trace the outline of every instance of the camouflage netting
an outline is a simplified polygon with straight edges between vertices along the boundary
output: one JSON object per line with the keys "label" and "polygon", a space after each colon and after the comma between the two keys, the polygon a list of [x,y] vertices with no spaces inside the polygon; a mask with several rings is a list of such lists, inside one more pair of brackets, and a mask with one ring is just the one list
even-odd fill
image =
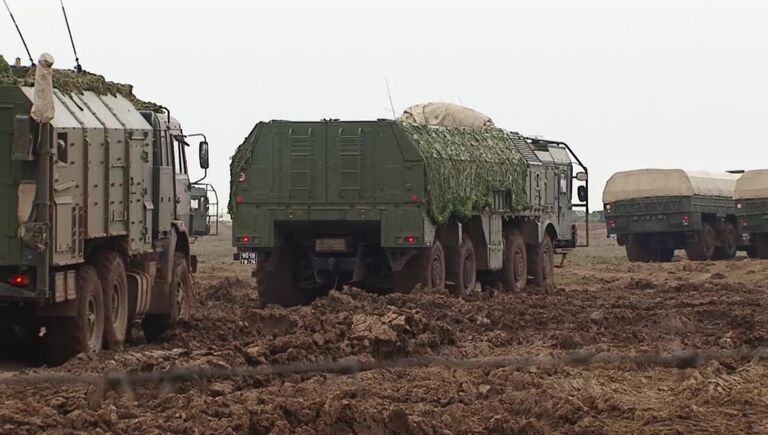
{"label": "camouflage netting", "polygon": [[[511,194],[513,210],[518,211],[528,208],[525,186],[527,178],[527,165],[512,141],[523,139],[518,135],[496,128],[448,128],[395,121],[412,140],[425,161],[426,181],[426,203],[430,217],[437,223],[443,223],[452,216],[465,217],[490,206],[491,193],[496,190],[508,190]],[[255,144],[254,130],[236,150],[230,162],[231,192],[235,191],[234,184],[239,173],[249,160]],[[230,194],[229,213],[234,213],[232,199]]]}
{"label": "camouflage netting", "polygon": [[425,161],[427,206],[431,218],[438,223],[446,222],[451,216],[466,217],[490,206],[491,192],[499,190],[507,190],[511,192],[511,209],[518,211],[528,208],[525,186],[527,178],[527,164],[513,143],[514,136],[498,128],[450,128],[404,123],[399,123],[403,129],[412,139]]}
{"label": "camouflage netting", "polygon": [[[139,110],[145,110],[159,112],[164,112],[163,107],[157,104],[139,99],[133,93],[133,86],[109,81],[102,76],[83,71],[79,74],[71,70],[54,69],[53,78],[54,88],[65,94],[69,94],[90,91],[103,95],[121,95],[127,99]],[[0,54],[0,85],[34,86],[35,67],[11,67]]]}

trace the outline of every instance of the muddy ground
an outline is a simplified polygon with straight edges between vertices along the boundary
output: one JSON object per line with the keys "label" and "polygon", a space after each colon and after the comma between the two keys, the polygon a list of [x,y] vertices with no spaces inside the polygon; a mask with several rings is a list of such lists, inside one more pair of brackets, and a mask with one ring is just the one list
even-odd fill
{"label": "muddy ground", "polygon": [[[559,290],[547,295],[532,290],[521,294],[481,293],[458,299],[441,292],[378,296],[352,289],[333,293],[305,308],[261,308],[247,267],[233,264],[227,234],[195,243],[201,257],[194,322],[158,344],[133,343],[120,353],[107,352],[91,357],[82,356],[59,368],[18,368],[19,361],[0,361],[0,378],[36,373],[100,373],[113,370],[131,371],[162,370],[179,366],[239,368],[282,363],[335,360],[351,356],[394,358],[424,355],[469,358],[557,355],[576,349],[604,352],[673,351],[683,349],[728,349],[768,347],[768,262],[743,259],[718,263],[692,263],[678,257],[673,264],[632,265],[598,228],[592,231],[595,247],[578,251],[557,271]],[[684,369],[605,364],[575,367],[476,369],[431,368],[376,370],[350,375],[311,374],[299,376],[214,380],[205,385],[183,384],[132,388],[132,394],[107,393],[101,400],[92,386],[0,385],[0,433],[347,433],[511,433],[768,432],[768,362],[726,359]]]}

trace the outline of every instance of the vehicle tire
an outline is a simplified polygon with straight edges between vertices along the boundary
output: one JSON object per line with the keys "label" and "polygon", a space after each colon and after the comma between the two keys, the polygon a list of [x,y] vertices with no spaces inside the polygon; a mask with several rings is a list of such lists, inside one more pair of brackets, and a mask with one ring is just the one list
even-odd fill
{"label": "vehicle tire", "polygon": [[446,277],[445,272],[446,266],[444,250],[440,242],[435,240],[432,247],[419,249],[416,254],[407,262],[401,271],[394,273],[394,287],[395,291],[406,293],[410,293],[416,286],[420,285],[424,288],[429,289],[434,289],[445,288],[446,284]]}
{"label": "vehicle tire", "polygon": [[532,275],[533,279],[533,285],[547,292],[554,290],[554,249],[552,241],[549,235],[545,234],[542,242],[538,245],[532,245],[528,251],[528,259],[529,271]]}
{"label": "vehicle tire", "polygon": [[705,222],[702,229],[697,233],[697,241],[688,245],[686,248],[686,253],[690,261],[707,261],[713,259],[715,253],[716,233],[711,224]]}
{"label": "vehicle tire", "polygon": [[78,274],[78,289],[77,298],[74,302],[77,306],[77,313],[75,317],[47,317],[42,320],[47,332],[43,337],[43,347],[45,360],[48,365],[54,366],[63,364],[72,357],[80,353],[97,353],[102,349],[105,326],[105,318],[102,287],[98,275],[93,267],[89,265],[81,265]]}
{"label": "vehicle tire", "polygon": [[722,245],[716,247],[715,251],[714,258],[718,260],[731,259],[736,256],[738,248],[738,235],[735,227],[731,222],[726,222],[722,231],[718,234]]}
{"label": "vehicle tire", "polygon": [[645,239],[637,235],[630,235],[627,244],[625,247],[627,256],[630,262],[640,262],[647,263],[653,261],[653,254],[650,246]]}
{"label": "vehicle tire", "polygon": [[674,257],[675,250],[671,248],[665,248],[661,247],[656,250],[656,254],[654,260],[654,261],[662,263],[668,263],[672,261]]}
{"label": "vehicle tire", "polygon": [[189,266],[183,253],[176,252],[174,256],[174,261],[170,287],[169,290],[169,313],[165,314],[147,314],[142,321],[142,327],[146,340],[150,342],[156,341],[164,334],[175,327],[179,322],[188,322],[191,318],[191,311],[193,295],[193,290],[191,276],[189,272]]}
{"label": "vehicle tire", "polygon": [[761,259],[768,259],[768,234],[758,234],[754,236],[755,250],[756,258]]}
{"label": "vehicle tire", "polygon": [[500,273],[502,288],[507,291],[520,291],[524,289],[527,283],[528,273],[528,262],[526,245],[522,236],[517,229],[508,229],[504,234],[504,248],[502,269]]}
{"label": "vehicle tire", "polygon": [[128,297],[128,288],[125,264],[119,254],[113,251],[100,251],[95,254],[90,262],[98,274],[104,296],[105,327],[104,336],[105,346],[109,349],[117,350],[121,349],[125,341],[128,327],[129,310]]}
{"label": "vehicle tire", "polygon": [[271,254],[278,257],[268,260],[275,262],[272,270],[268,270],[266,262],[261,262],[257,264],[255,273],[259,298],[263,305],[276,305],[287,307],[302,305],[308,302],[307,297],[297,288],[294,274],[295,264],[295,248],[291,246],[286,246]]}
{"label": "vehicle tire", "polygon": [[461,245],[458,249],[454,249],[454,255],[446,256],[446,263],[448,266],[445,271],[446,280],[454,283],[448,286],[452,294],[459,296],[463,296],[468,294],[474,290],[477,280],[476,258],[473,244],[469,236],[464,233]]}

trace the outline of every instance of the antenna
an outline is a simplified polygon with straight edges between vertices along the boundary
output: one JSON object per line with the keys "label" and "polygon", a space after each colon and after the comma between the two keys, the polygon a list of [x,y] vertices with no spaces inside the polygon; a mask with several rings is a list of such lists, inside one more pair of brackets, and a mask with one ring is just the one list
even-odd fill
{"label": "antenna", "polygon": [[20,37],[25,49],[31,64],[33,66],[35,65],[34,61],[31,55],[26,42],[21,31],[9,6],[6,0],[3,1],[7,10]]}
{"label": "antenna", "polygon": [[76,49],[71,30],[64,4],[62,0],[60,0],[62,10],[69,35],[70,40],[73,50],[75,56],[76,64],[75,70],[79,73],[81,73],[83,69],[82,69]]}
{"label": "antenna", "polygon": [[390,88],[389,83],[387,78],[385,78],[385,81],[387,89],[388,96],[393,117],[393,119],[397,117],[396,114],[393,103]]}

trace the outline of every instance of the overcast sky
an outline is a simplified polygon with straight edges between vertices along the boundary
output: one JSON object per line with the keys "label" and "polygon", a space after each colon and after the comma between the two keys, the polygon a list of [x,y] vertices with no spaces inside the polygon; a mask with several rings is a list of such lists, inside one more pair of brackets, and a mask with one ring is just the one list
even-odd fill
{"label": "overcast sky", "polygon": [[[599,206],[604,181],[615,171],[645,167],[674,167],[715,170],[768,167],[768,23],[768,3],[761,0],[705,1],[617,0],[498,1],[392,0],[383,3],[354,0],[207,1],[157,0],[108,1],[100,0],[67,0],[68,13],[83,66],[112,80],[134,84],[137,96],[167,105],[189,133],[206,132],[211,144],[211,180],[227,198],[229,158],[257,121],[273,119],[315,120],[323,118],[368,119],[391,117],[385,83],[388,77],[396,110],[425,101],[459,102],[490,115],[502,128],[568,142],[590,168],[594,206]],[[52,52],[60,69],[75,65],[58,0],[8,0],[36,59],[42,51]],[[8,58],[26,57],[9,17],[0,9],[0,52]]]}

